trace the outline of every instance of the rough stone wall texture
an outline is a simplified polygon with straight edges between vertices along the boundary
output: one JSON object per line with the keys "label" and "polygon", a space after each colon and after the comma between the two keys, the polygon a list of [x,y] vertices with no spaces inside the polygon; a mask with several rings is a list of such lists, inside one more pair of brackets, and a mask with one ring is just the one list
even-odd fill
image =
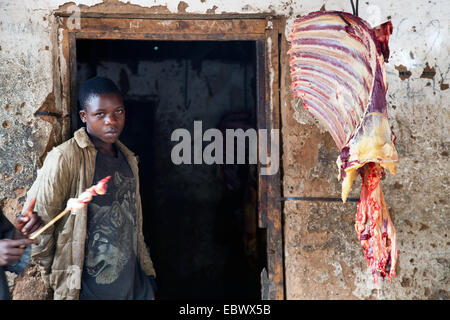
{"label": "rough stone wall texture", "polygon": [[[400,159],[397,176],[388,175],[383,184],[386,201],[397,230],[400,254],[397,276],[392,283],[383,282],[380,298],[395,299],[449,299],[450,291],[449,243],[449,160],[449,99],[448,20],[450,5],[446,0],[424,1],[391,0],[360,3],[359,15],[374,26],[390,18],[395,29],[390,41],[391,57],[387,65],[389,113],[392,127],[397,136],[397,147]],[[66,139],[68,117],[54,118],[33,115],[38,111],[63,112],[59,82],[60,73],[54,19],[51,12],[66,2],[54,0],[20,1],[1,0],[0,8],[0,205],[10,220],[21,208],[25,193],[35,177],[39,162],[51,147]],[[356,209],[356,204],[297,202],[286,202],[284,208],[284,236],[286,287],[286,299],[376,299],[376,288],[373,284],[353,229],[353,220]],[[282,99],[283,175],[283,195],[338,196],[340,187],[336,179],[337,171],[334,163],[338,153],[329,135],[320,131],[311,119],[304,112],[295,115],[289,85],[288,64],[283,50],[281,88]],[[151,12],[174,13],[269,13],[286,16],[286,36],[296,16],[321,9],[351,11],[349,1],[297,0],[199,0],[172,1],[164,0],[137,0],[128,2],[138,10],[145,6]],[[31,266],[15,283],[14,298],[42,298],[46,296],[41,286],[35,285],[38,277]],[[116,0],[108,0],[112,10],[119,11],[125,4]],[[95,5],[102,1],[76,1],[85,8]],[[350,196],[358,197],[359,189],[356,184]]]}

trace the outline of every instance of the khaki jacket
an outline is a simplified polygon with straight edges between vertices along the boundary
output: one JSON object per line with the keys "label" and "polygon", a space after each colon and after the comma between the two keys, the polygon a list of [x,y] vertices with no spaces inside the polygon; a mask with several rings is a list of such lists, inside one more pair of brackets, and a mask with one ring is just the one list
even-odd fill
{"label": "khaki jacket", "polygon": [[[84,127],[74,132],[74,137],[62,144],[52,149],[47,155],[42,168],[38,171],[37,178],[28,192],[25,208],[33,197],[37,197],[35,209],[45,222],[49,221],[65,209],[68,198],[76,198],[84,191],[93,184],[96,156],[97,152],[86,132]],[[40,268],[43,279],[54,291],[54,299],[78,299],[81,285],[81,276],[83,268],[85,253],[85,243],[87,228],[87,206],[75,214],[68,213],[40,236],[37,244],[32,246],[32,259]],[[152,262],[147,252],[142,231],[142,210],[139,189],[138,162],[133,153],[118,141],[116,145],[122,151],[130,166],[136,182],[136,199],[138,231],[138,257],[142,270],[148,275],[155,275]]]}

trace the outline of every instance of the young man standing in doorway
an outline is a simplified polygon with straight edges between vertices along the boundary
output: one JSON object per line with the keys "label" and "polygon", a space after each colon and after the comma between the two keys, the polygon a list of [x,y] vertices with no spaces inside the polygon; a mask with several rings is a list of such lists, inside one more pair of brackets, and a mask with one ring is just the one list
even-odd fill
{"label": "young man standing in doorway", "polygon": [[84,82],[79,89],[80,115],[81,119],[86,126],[76,131],[73,138],[56,147],[48,154],[35,182],[28,193],[27,201],[33,197],[37,198],[35,209],[46,222],[50,220],[63,210],[69,198],[76,198],[86,189],[106,176],[110,176],[106,195],[94,197],[88,205],[76,213],[67,215],[41,235],[39,241],[32,249],[32,258],[40,267],[44,280],[54,290],[54,299],[106,299],[110,300],[123,299],[154,299],[154,292],[152,282],[155,272],[142,234],[142,210],[139,189],[139,180],[137,158],[118,139],[124,127],[125,121],[125,107],[119,90],[111,80],[100,77],[95,77]]}

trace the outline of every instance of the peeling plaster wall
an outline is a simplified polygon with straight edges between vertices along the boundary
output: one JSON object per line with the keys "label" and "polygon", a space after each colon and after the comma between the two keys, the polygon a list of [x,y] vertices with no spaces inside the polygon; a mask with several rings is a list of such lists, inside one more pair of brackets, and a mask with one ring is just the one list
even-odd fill
{"label": "peeling plaster wall", "polygon": [[[397,146],[400,160],[397,176],[388,175],[382,183],[387,205],[397,230],[400,254],[397,276],[392,283],[383,282],[379,298],[396,299],[450,299],[449,203],[449,97],[448,20],[450,5],[446,0],[426,1],[390,0],[361,2],[359,10],[360,16],[375,25],[390,19],[395,27],[390,42],[391,54],[387,69],[389,87],[387,96],[392,127],[397,136]],[[66,2],[53,0],[21,1],[1,0],[0,6],[0,205],[10,220],[22,207],[25,191],[31,186],[41,159],[51,147],[67,139],[64,135],[68,125],[58,88],[60,75],[54,18],[51,13]],[[376,299],[376,291],[366,267],[362,251],[353,230],[353,220],[356,209],[356,204],[296,202],[287,202],[284,207],[284,231],[286,299]],[[289,79],[287,58],[284,51],[282,56],[281,93],[285,102],[282,106],[283,168],[282,186],[284,195],[335,196],[340,194],[335,163],[338,151],[328,133],[320,132],[312,119],[303,112],[294,113]],[[269,13],[286,16],[287,25],[286,36],[296,16],[321,9],[351,11],[349,1],[253,0],[188,0],[182,1],[138,0],[127,2],[138,10],[142,6],[153,12],[170,13]],[[39,277],[35,272],[29,271],[15,281],[14,298],[42,298],[47,295],[35,280]],[[63,114],[60,118],[33,115],[38,110]],[[102,1],[75,1],[85,9]],[[112,10],[119,10],[125,4],[115,0],[109,0]],[[359,197],[359,189],[356,183],[350,196]]]}

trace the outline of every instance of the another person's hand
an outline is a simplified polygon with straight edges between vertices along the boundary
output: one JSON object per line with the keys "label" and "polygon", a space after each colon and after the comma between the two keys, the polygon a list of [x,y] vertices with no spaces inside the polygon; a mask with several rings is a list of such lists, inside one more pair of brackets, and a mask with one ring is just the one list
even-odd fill
{"label": "another person's hand", "polygon": [[21,215],[16,218],[14,222],[15,228],[19,231],[25,236],[27,237],[38,230],[45,225],[43,221],[33,210],[36,202],[36,198],[33,198],[30,203],[26,211],[24,211]]}
{"label": "another person's hand", "polygon": [[0,241],[0,266],[11,265],[16,263],[19,261],[25,250],[24,247],[31,244],[35,242],[35,240],[27,239],[9,240],[11,239],[4,239]]}

